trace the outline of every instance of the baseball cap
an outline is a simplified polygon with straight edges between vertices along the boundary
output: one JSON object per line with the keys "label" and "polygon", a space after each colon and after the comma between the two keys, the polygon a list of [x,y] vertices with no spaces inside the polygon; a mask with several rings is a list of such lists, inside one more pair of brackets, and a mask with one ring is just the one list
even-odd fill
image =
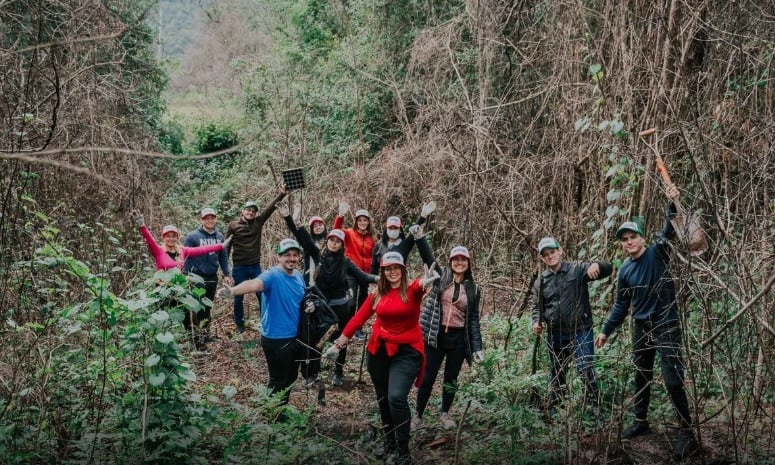
{"label": "baseball cap", "polygon": [[210,208],[203,208],[200,213],[200,218],[205,218],[205,217],[210,215],[217,216],[217,215],[214,209]]}
{"label": "baseball cap", "polygon": [[334,237],[338,238],[340,241],[344,242],[345,238],[345,236],[344,232],[340,229],[333,229],[327,236],[327,238]]}
{"label": "baseball cap", "polygon": [[165,225],[162,231],[162,237],[168,233],[173,232],[179,235],[179,232],[176,226],[172,225]]}
{"label": "baseball cap", "polygon": [[559,249],[560,245],[557,240],[553,237],[544,237],[539,241],[538,246],[538,250],[539,256],[546,249]]}
{"label": "baseball cap", "polygon": [[617,229],[616,234],[617,239],[621,239],[621,235],[625,232],[629,231],[644,236],[644,234],[639,226],[636,222],[632,221],[627,221],[622,223],[620,227]]}
{"label": "baseball cap", "polygon": [[405,267],[403,256],[398,252],[386,252],[382,257],[380,263],[380,267],[385,267],[393,265],[399,265]]}
{"label": "baseball cap", "polygon": [[309,223],[308,223],[310,228],[313,227],[314,223],[319,222],[325,224],[324,220],[319,216],[314,216],[309,219]]}
{"label": "baseball cap", "polygon": [[299,252],[301,252],[301,248],[298,242],[290,237],[285,239],[281,240],[278,246],[276,251],[279,256],[291,249],[295,249]]}
{"label": "baseball cap", "polygon": [[363,216],[370,219],[371,218],[369,212],[365,209],[360,209],[356,211],[354,216],[355,216],[356,219],[361,216]]}
{"label": "baseball cap", "polygon": [[400,228],[402,226],[402,222],[400,218],[401,217],[394,216],[390,216],[389,218],[388,216],[386,223],[386,227],[390,228],[391,227],[396,227]]}
{"label": "baseball cap", "polygon": [[452,258],[461,256],[470,259],[470,254],[467,248],[463,246],[456,246],[451,249],[449,256],[450,261]]}
{"label": "baseball cap", "polygon": [[257,210],[258,210],[258,206],[256,202],[252,201],[247,201],[244,205],[243,209],[254,208]]}

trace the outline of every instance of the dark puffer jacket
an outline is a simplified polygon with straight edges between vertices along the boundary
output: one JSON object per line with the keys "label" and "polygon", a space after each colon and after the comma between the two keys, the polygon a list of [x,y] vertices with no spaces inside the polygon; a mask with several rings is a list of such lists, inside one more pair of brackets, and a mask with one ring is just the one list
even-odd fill
{"label": "dark puffer jacket", "polygon": [[[452,270],[448,267],[444,267],[441,278],[435,282],[425,300],[421,311],[420,320],[425,345],[435,348],[438,346],[438,337],[441,325],[443,311],[441,303],[441,295],[446,288],[453,284]],[[472,361],[472,354],[482,350],[482,339],[480,330],[479,309],[481,294],[479,286],[471,279],[465,279],[463,283],[468,301],[465,316],[465,356],[470,365]]]}

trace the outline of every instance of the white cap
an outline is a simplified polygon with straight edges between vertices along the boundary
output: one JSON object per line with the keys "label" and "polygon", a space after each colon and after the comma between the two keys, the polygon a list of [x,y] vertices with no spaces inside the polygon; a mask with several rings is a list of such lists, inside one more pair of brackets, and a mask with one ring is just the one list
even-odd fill
{"label": "white cap", "polygon": [[382,257],[380,263],[380,267],[385,267],[393,265],[399,265],[405,267],[403,256],[398,252],[386,252]]}

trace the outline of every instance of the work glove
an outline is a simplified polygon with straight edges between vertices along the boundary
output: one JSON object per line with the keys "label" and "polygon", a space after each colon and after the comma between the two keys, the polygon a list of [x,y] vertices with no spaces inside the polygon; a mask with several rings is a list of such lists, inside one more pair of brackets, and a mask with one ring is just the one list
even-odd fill
{"label": "work glove", "polygon": [[422,225],[414,224],[413,225],[409,227],[409,231],[412,236],[413,236],[415,240],[418,240],[425,236],[424,235],[424,229]]}
{"label": "work glove", "polygon": [[427,218],[435,211],[436,207],[436,202],[434,201],[430,201],[424,204],[423,205],[421,211],[421,216]]}
{"label": "work glove", "polygon": [[282,201],[277,202],[276,207],[279,212],[283,218],[290,216],[290,212],[288,204],[286,201],[282,200]]}
{"label": "work glove", "polygon": [[342,200],[343,201],[339,201],[338,208],[338,212],[339,216],[345,216],[348,212],[350,208],[349,204],[346,201]]}
{"label": "work glove", "polygon": [[484,355],[483,351],[479,350],[481,351],[476,351],[474,354],[474,360],[479,363],[483,362],[484,360]]}
{"label": "work glove", "polygon": [[340,352],[340,348],[333,344],[324,352],[323,357],[328,359],[332,361],[336,360]]}
{"label": "work glove", "polygon": [[233,297],[232,290],[229,286],[225,286],[218,290],[216,297],[219,299],[225,300]]}
{"label": "work glove", "polygon": [[142,214],[137,210],[132,210],[130,213],[130,219],[134,222],[135,226],[139,228],[145,225],[144,218]]}
{"label": "work glove", "polygon": [[294,223],[299,224],[300,220],[301,209],[301,205],[297,202],[295,202],[293,207],[292,216]]}
{"label": "work glove", "polygon": [[352,300],[354,296],[354,294],[352,288],[348,288],[346,292],[346,297],[348,300]]}
{"label": "work glove", "polygon": [[423,278],[421,278],[420,283],[423,288],[429,287],[431,285],[440,277],[439,273],[433,268],[429,268],[426,264],[425,267],[425,272]]}
{"label": "work glove", "polygon": [[305,305],[304,309],[305,313],[313,313],[315,310],[315,304],[312,300],[308,300]]}
{"label": "work glove", "polygon": [[229,247],[232,242],[234,236],[232,235],[231,235],[225,239],[222,244],[224,249],[226,249]]}

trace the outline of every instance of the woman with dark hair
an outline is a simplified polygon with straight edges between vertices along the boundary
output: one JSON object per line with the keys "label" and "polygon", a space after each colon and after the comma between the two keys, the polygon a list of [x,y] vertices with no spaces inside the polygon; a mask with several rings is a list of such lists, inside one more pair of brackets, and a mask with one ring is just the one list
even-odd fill
{"label": "woman with dark hair", "polygon": [[[347,279],[352,279],[360,285],[366,285],[377,282],[377,276],[365,273],[358,268],[345,254],[345,233],[339,229],[334,229],[328,233],[327,238],[322,250],[318,248],[312,236],[304,227],[297,227],[290,216],[287,205],[281,203],[278,208],[286,221],[286,225],[302,246],[305,256],[309,256],[315,265],[313,275],[309,277],[309,282],[314,283],[326,299],[328,304],[336,314],[339,321],[339,329],[332,337],[337,337],[341,334],[341,330],[349,321],[352,315],[349,309],[349,299],[347,295],[348,286]],[[320,362],[319,355],[307,354],[306,361],[306,366],[302,366],[302,374],[308,386],[317,381],[317,376],[320,370]],[[342,385],[347,351],[343,348],[338,355],[335,366],[332,384],[337,387]],[[319,390],[324,390],[322,380],[319,384]],[[322,398],[319,394],[319,399],[322,403]]]}
{"label": "woman with dark hair", "polygon": [[397,451],[398,457],[396,465],[412,465],[409,447],[411,428],[411,414],[408,402],[408,395],[413,383],[418,387],[422,379],[425,361],[422,336],[418,318],[425,287],[438,278],[438,274],[431,273],[409,282],[403,258],[399,252],[387,252],[382,256],[376,292],[371,293],[326,353],[326,357],[334,357],[372,316],[376,314],[368,344],[367,368],[374,385],[385,437],[385,455]]}
{"label": "woman with dark hair", "polygon": [[455,422],[448,415],[457,390],[458,378],[464,359],[470,364],[473,356],[478,362],[484,359],[480,329],[479,314],[480,290],[472,275],[470,253],[466,247],[458,246],[452,248],[449,257],[449,266],[443,268],[440,279],[434,283],[423,306],[420,318],[420,324],[422,328],[426,358],[426,367],[422,383],[417,393],[416,406],[416,416],[413,420],[413,424],[416,428],[422,426],[422,416],[428,403],[435,380],[445,358],[440,420],[443,428],[455,428]]}

